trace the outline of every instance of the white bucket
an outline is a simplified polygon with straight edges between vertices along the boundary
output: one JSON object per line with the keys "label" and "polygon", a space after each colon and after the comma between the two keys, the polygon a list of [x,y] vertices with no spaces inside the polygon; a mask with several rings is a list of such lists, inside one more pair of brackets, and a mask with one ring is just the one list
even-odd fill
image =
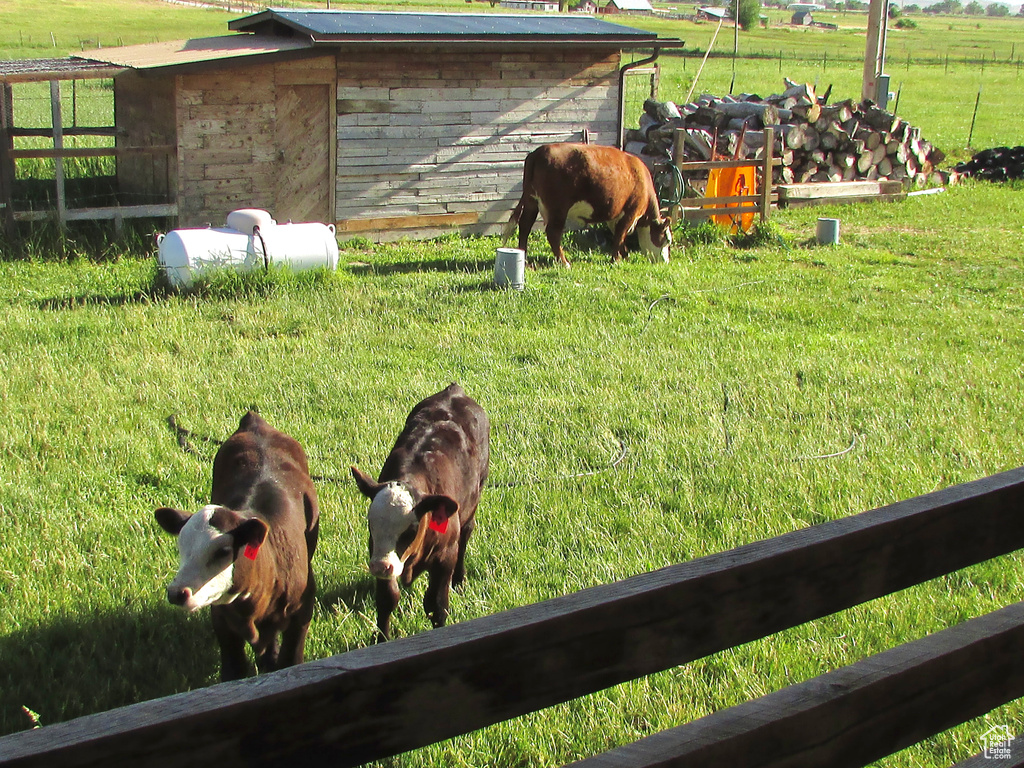
{"label": "white bucket", "polygon": [[819,245],[837,245],[839,242],[839,236],[840,220],[835,218],[817,218],[816,238]]}
{"label": "white bucket", "polygon": [[496,248],[494,282],[497,287],[510,287],[517,290],[523,290],[525,286],[525,253],[522,249],[510,248]]}
{"label": "white bucket", "polygon": [[[158,263],[165,271],[173,288],[189,288],[197,274],[212,268],[231,268],[242,271],[260,268],[267,264],[285,264],[297,271],[316,268],[337,269],[338,249],[334,226],[318,223],[276,224],[266,212],[252,209],[229,213],[228,223],[247,228],[243,232],[232,227],[174,230],[158,237]],[[253,225],[259,228],[258,234],[252,231]]]}

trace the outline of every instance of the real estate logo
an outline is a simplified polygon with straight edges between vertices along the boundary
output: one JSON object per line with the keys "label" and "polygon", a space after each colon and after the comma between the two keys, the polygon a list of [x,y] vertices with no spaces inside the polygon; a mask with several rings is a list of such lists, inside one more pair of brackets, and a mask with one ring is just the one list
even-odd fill
{"label": "real estate logo", "polygon": [[993,727],[981,736],[984,758],[990,760],[1006,760],[1011,759],[1011,744],[1015,737],[1006,724]]}

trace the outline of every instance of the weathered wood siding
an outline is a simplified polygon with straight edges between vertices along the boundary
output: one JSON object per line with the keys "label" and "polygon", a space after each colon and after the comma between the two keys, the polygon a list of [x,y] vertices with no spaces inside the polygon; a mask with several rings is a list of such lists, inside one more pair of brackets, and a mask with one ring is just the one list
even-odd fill
{"label": "weathered wood siding", "polygon": [[122,76],[123,114],[132,125],[132,143],[177,144],[177,162],[159,180],[156,165],[132,167],[124,179],[141,192],[176,186],[180,226],[222,225],[227,212],[242,207],[266,208],[278,220],[336,222],[341,236],[359,234],[379,240],[402,236],[427,236],[455,228],[464,232],[497,232],[507,219],[521,191],[522,162],[528,152],[543,143],[582,139],[585,130],[596,143],[616,142],[619,50],[551,47],[530,49],[520,46],[505,50],[401,49],[354,52],[339,50],[308,58],[273,61],[212,62],[188,74]]}
{"label": "weathered wood siding", "polygon": [[[176,77],[179,195],[179,222],[180,226],[222,225],[227,212],[239,208],[255,207],[269,210],[278,221],[329,220],[333,202],[330,175],[335,150],[330,122],[330,103],[306,104],[308,100],[328,99],[334,88],[335,60],[332,54],[309,59],[226,67]],[[295,183],[295,170],[289,164],[302,162],[301,183]]]}
{"label": "weathered wood siding", "polygon": [[338,55],[336,213],[339,235],[359,234],[380,240],[403,236],[424,236],[455,228],[465,232],[496,231],[507,219],[520,194],[525,154],[542,143],[581,139],[585,128],[596,143],[613,144],[616,138],[619,50],[525,49],[460,51],[443,48],[358,56],[342,52]]}
{"label": "weathered wood siding", "polygon": [[[119,129],[116,140],[117,147],[175,146],[176,142],[175,102],[173,78],[150,78],[129,70],[115,77],[115,124]],[[120,157],[117,162],[117,177],[119,190],[132,204],[147,204],[173,201],[177,188],[177,166],[173,155],[130,155]]]}

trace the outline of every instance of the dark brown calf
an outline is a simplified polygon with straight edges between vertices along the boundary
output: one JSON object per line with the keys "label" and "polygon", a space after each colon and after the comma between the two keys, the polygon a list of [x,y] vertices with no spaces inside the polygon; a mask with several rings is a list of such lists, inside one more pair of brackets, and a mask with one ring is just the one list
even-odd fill
{"label": "dark brown calf", "polygon": [[194,514],[168,508],[157,509],[154,516],[163,529],[178,537],[180,568],[167,590],[169,602],[191,612],[210,605],[213,625],[221,650],[221,678],[225,681],[244,677],[252,671],[245,652],[245,642],[253,647],[260,673],[303,662],[305,640],[314,607],[315,581],[310,562],[317,543],[319,515],[318,498],[309,474],[306,455],[297,441],[272,427],[256,413],[250,412],[243,417],[237,431],[220,447],[214,460],[211,503]]}
{"label": "dark brown calf", "polygon": [[475,514],[489,469],[489,419],[481,407],[465,394],[461,386],[454,384],[414,406],[376,481],[353,466],[352,472],[360,491],[371,500],[368,515],[370,538],[370,571],[376,578],[376,596],[378,639],[386,640],[390,635],[390,617],[399,602],[399,579],[407,586],[425,570],[430,578],[422,604],[434,627],[443,626],[448,616],[450,587],[461,585],[465,575],[465,550],[475,524]]}
{"label": "dark brown calf", "polygon": [[627,256],[625,241],[628,234],[637,231],[641,246],[653,261],[668,261],[671,241],[670,222],[661,217],[658,197],[649,170],[638,157],[612,147],[584,144],[556,143],[542,146],[528,154],[524,164],[523,193],[503,234],[507,240],[518,224],[519,234],[518,247],[525,252],[531,231],[539,213],[543,215],[546,235],[553,252],[565,267],[570,267],[561,245],[567,220],[583,224],[610,223],[613,233],[613,261]]}

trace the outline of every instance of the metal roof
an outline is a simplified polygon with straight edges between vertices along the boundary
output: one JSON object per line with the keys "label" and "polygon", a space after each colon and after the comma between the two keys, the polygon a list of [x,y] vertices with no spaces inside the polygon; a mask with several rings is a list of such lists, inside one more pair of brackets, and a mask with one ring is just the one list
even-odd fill
{"label": "metal roof", "polygon": [[514,42],[576,44],[650,45],[657,40],[656,33],[612,23],[583,14],[561,15],[399,12],[295,10],[268,9],[262,12],[229,22],[229,29],[259,33],[294,34],[306,36],[316,43],[433,43]]}
{"label": "metal roof", "polygon": [[610,0],[617,8],[625,10],[635,10],[653,12],[653,8],[651,4],[650,0]]}
{"label": "metal roof", "polygon": [[49,58],[45,59],[33,59],[0,61],[0,81],[5,83],[98,78],[109,78],[121,71],[121,67],[113,67],[107,62],[82,58]]}

